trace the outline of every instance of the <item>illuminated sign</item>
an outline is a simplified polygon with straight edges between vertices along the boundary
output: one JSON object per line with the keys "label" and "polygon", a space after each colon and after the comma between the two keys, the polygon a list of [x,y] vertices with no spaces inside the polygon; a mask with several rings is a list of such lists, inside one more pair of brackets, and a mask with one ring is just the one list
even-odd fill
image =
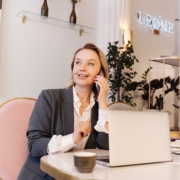
{"label": "illuminated sign", "polygon": [[165,21],[161,19],[162,17],[160,16],[156,18],[154,18],[150,15],[148,14],[144,14],[143,16],[142,12],[139,11],[137,12],[138,16],[138,23],[143,25],[146,26],[150,27],[154,29],[160,30],[170,34],[174,34],[173,28],[174,26],[174,24],[170,22],[166,21]]}

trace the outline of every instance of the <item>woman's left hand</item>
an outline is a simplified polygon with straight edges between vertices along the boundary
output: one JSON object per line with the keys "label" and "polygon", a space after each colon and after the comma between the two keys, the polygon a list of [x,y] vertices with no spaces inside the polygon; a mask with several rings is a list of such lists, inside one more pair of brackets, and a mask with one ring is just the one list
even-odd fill
{"label": "woman's left hand", "polygon": [[108,80],[106,79],[101,75],[97,75],[95,79],[95,82],[98,86],[99,84],[100,89],[98,97],[99,107],[99,109],[104,110],[102,109],[107,109],[107,100],[106,100],[108,93],[109,89]]}

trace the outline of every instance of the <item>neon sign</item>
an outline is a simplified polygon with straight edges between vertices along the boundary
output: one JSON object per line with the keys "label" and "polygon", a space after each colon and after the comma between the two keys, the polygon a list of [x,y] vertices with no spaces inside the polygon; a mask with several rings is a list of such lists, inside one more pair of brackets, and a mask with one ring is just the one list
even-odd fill
{"label": "neon sign", "polygon": [[154,18],[150,15],[148,14],[144,14],[143,16],[142,12],[138,11],[137,13],[138,17],[138,23],[151,28],[163,31],[170,34],[174,34],[173,28],[174,26],[174,24],[170,22],[166,21],[165,21],[161,19],[162,17],[160,16],[156,18]]}

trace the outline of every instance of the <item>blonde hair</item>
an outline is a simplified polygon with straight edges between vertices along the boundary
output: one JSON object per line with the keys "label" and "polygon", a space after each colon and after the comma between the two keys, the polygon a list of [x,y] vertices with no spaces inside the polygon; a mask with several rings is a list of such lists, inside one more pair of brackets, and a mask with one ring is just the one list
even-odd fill
{"label": "blonde hair", "polygon": [[[74,54],[73,59],[71,65],[71,69],[73,72],[74,65],[74,61],[77,54],[79,52],[82,50],[87,49],[92,50],[97,53],[97,54],[99,58],[101,67],[100,71],[102,71],[104,78],[108,79],[109,78],[109,74],[108,65],[106,57],[102,51],[96,46],[94,44],[88,43],[83,46],[85,47],[80,48],[77,50],[76,51]],[[95,85],[94,83],[92,90],[93,91],[95,95],[95,99],[97,99],[98,94],[97,90],[95,86]],[[72,79],[70,83],[65,87],[68,88],[76,83],[73,80],[73,76]]]}

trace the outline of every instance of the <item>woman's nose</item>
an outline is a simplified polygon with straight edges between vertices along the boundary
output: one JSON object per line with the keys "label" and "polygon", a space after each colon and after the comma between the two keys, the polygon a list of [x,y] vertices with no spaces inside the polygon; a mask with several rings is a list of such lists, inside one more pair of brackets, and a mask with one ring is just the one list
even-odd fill
{"label": "woman's nose", "polygon": [[85,71],[85,69],[86,69],[84,64],[81,64],[80,69],[80,71]]}

